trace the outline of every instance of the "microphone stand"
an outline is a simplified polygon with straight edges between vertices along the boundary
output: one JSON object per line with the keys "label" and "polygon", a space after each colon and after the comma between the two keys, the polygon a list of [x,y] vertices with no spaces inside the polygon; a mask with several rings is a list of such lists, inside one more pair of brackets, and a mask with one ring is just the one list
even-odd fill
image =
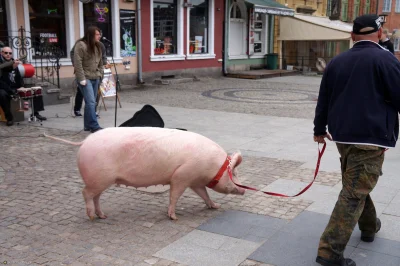
{"label": "microphone stand", "polygon": [[[117,100],[118,94],[117,94],[120,89],[120,85],[119,78],[116,66],[114,61],[113,52],[111,54],[112,60],[112,64],[114,65],[114,69],[116,78],[116,87],[115,104],[115,114],[114,127],[116,127],[117,115]],[[112,51],[113,51],[113,44],[110,40],[102,38],[106,41],[111,45]]]}

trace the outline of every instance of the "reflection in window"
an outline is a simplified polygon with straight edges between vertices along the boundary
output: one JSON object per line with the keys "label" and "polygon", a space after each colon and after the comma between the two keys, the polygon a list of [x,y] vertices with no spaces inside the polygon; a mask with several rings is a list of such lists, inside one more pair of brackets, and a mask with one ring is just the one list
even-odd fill
{"label": "reflection in window", "polygon": [[39,55],[46,52],[40,50],[45,46],[55,46],[61,48],[64,58],[66,55],[66,34],[65,19],[64,0],[28,0],[29,10],[30,25],[31,29],[32,45],[34,47],[36,55]]}
{"label": "reflection in window", "polygon": [[[109,40],[113,41],[112,36],[112,29],[111,4],[111,0],[94,0],[93,2],[83,5],[84,9],[84,27],[85,31],[90,26],[94,26],[98,27],[101,31],[102,37],[106,37]],[[111,44],[104,42],[107,56],[112,56],[112,49]]]}
{"label": "reflection in window", "polygon": [[193,8],[190,9],[190,32],[189,49],[190,54],[194,54],[207,53],[208,51],[208,35],[209,13],[209,0],[192,0]]}
{"label": "reflection in window", "polygon": [[160,1],[153,1],[153,20],[154,34],[153,38],[154,42],[154,55],[169,54],[177,54],[177,0],[164,0]]}

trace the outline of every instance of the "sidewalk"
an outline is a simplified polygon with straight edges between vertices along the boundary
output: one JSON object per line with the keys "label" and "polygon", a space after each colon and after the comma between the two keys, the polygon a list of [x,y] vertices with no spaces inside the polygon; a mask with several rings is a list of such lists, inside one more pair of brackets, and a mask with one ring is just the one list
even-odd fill
{"label": "sidewalk", "polygon": [[[339,156],[333,143],[328,143],[316,182],[307,192],[295,199],[283,199],[249,191],[243,197],[210,193],[211,198],[223,205],[219,211],[207,210],[201,200],[188,190],[178,204],[178,222],[169,221],[166,216],[168,193],[150,193],[128,188],[111,188],[102,198],[102,204],[110,218],[88,222],[80,192],[82,185],[75,163],[76,148],[45,139],[32,140],[20,138],[20,148],[28,145],[32,152],[37,151],[44,160],[33,160],[43,165],[30,169],[28,158],[14,170],[5,164],[6,155],[0,155],[0,185],[2,189],[0,201],[1,220],[0,261],[7,261],[11,265],[33,265],[37,264],[54,265],[66,264],[75,265],[212,265],[221,266],[252,265],[305,266],[316,265],[315,260],[319,238],[328,220],[340,190]],[[317,145],[312,140],[312,120],[160,106],[155,106],[168,128],[182,128],[205,135],[219,144],[229,152],[240,150],[245,158],[239,170],[242,183],[267,191],[289,194],[296,194],[311,181],[317,158]],[[400,171],[400,150],[396,148],[387,152],[382,176],[372,195],[383,227],[372,244],[360,242],[360,231],[356,228],[346,250],[346,255],[354,259],[358,265],[391,265],[400,266],[400,179],[397,175]],[[82,140],[88,133],[82,133],[72,136],[83,128],[83,119],[70,117],[71,105],[46,106],[46,111],[40,113],[50,118],[42,125],[25,122],[8,130],[18,135],[25,133],[32,135],[45,131],[54,134],[72,134],[62,138]],[[118,108],[117,126],[129,119],[144,105],[122,102],[122,108]],[[114,127],[114,101],[106,101],[108,111],[101,110],[99,122],[102,127]],[[49,223],[33,222],[24,224],[24,219],[29,221],[29,211],[15,211],[20,205],[34,201],[38,219],[43,219]],[[35,186],[28,194],[29,178],[25,176],[28,170],[33,171],[31,176],[40,177],[40,190]],[[0,138],[0,144],[14,159],[18,154],[11,144]],[[26,202],[20,198],[28,195],[30,200]],[[13,219],[7,219],[14,210]],[[24,127],[26,123],[35,127]],[[1,124],[0,131],[6,128]]]}

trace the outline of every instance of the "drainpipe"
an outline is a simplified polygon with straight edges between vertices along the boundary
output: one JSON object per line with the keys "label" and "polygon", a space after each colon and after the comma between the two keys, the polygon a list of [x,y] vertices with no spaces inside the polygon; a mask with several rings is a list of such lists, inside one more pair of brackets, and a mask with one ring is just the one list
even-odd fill
{"label": "drainpipe", "polygon": [[137,0],[137,18],[138,24],[137,22],[138,34],[138,40],[136,46],[137,59],[138,67],[138,71],[137,80],[138,84],[144,84],[143,78],[142,75],[142,40],[141,13],[141,0]]}
{"label": "drainpipe", "polygon": [[228,73],[227,67],[228,53],[228,48],[229,50],[227,38],[229,33],[228,32],[229,12],[229,1],[231,0],[225,0],[224,13],[224,19],[223,38],[223,74],[225,77]]}
{"label": "drainpipe", "polygon": [[376,0],[376,15],[380,14],[379,13],[379,9],[378,11],[379,5],[379,0]]}

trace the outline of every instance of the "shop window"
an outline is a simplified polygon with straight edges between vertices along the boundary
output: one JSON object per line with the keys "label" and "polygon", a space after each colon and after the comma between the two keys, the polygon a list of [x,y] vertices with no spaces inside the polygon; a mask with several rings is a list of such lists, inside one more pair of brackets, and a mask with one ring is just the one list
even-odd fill
{"label": "shop window", "polygon": [[254,53],[264,53],[264,47],[265,43],[264,39],[264,32],[266,32],[265,25],[264,27],[263,15],[260,13],[255,13],[254,20]]}
{"label": "shop window", "polygon": [[64,0],[28,0],[29,9],[30,29],[33,42],[32,45],[36,50],[36,54],[40,53],[40,49],[43,49],[43,44],[53,46],[59,47],[63,53],[63,57],[66,57],[67,53],[66,36],[65,9]]}
{"label": "shop window", "polygon": [[153,24],[154,36],[153,34],[154,55],[160,55],[177,54],[177,35],[178,27],[177,22],[178,14],[178,10],[177,0],[165,0],[161,1],[153,1]]}
{"label": "shop window", "polygon": [[[111,0],[94,0],[93,2],[83,5],[84,11],[84,27],[85,31],[90,26],[95,26],[99,28],[103,37],[105,37],[109,40],[113,41],[112,30],[111,2]],[[105,43],[107,56],[112,56],[112,49],[111,44]]]}
{"label": "shop window", "polygon": [[7,17],[6,9],[5,0],[0,0],[0,36],[2,39],[8,35]]}
{"label": "shop window", "polygon": [[240,8],[237,2],[235,1],[232,6],[230,16],[230,18],[242,19],[241,9]]}
{"label": "shop window", "polygon": [[208,48],[209,18],[209,0],[194,0],[190,2],[194,5],[190,10],[189,21],[190,25],[189,34],[189,54],[201,54],[208,53]]}
{"label": "shop window", "polygon": [[391,10],[392,0],[384,0],[383,3],[383,7],[382,12],[390,12]]}

